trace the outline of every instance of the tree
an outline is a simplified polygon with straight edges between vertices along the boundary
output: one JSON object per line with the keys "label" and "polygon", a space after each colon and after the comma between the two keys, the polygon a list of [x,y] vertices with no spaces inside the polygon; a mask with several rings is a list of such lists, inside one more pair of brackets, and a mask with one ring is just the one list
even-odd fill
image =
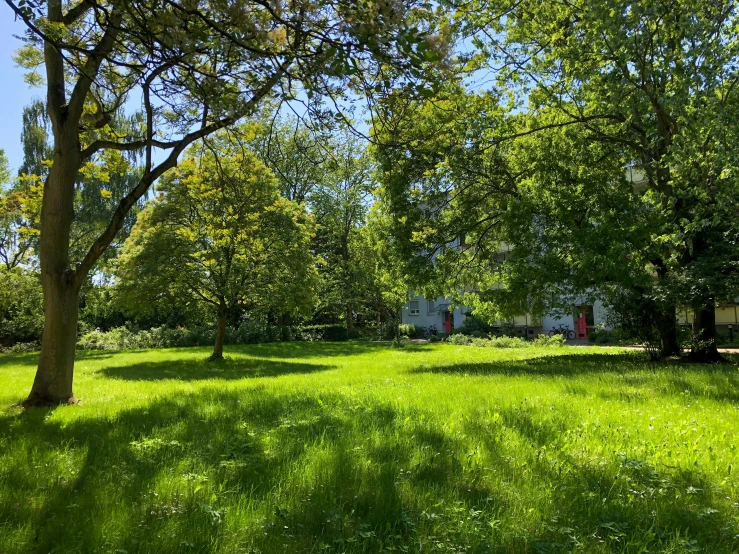
{"label": "tree", "polygon": [[[45,321],[39,365],[26,406],[74,402],[73,377],[79,290],[92,269],[125,223],[126,216],[158,178],[177,165],[178,157],[192,143],[234,123],[252,112],[267,98],[295,99],[303,92],[313,113],[331,115],[321,98],[346,99],[348,86],[374,86],[373,77],[381,67],[397,67],[411,80],[419,77],[429,51],[425,35],[430,29],[424,3],[318,1],[274,4],[262,1],[199,3],[164,0],[103,3],[91,0],[65,5],[61,0],[6,2],[28,27],[27,43],[16,58],[31,69],[28,82],[41,82],[36,66],[46,67],[46,108],[51,124],[54,154],[45,182],[41,213],[39,254],[44,295]],[[105,228],[89,241],[80,263],[71,263],[71,230],[74,219],[75,184],[84,165],[110,153],[142,151],[143,165],[139,178],[118,203]],[[136,127],[120,132],[112,114],[140,97],[143,108]]]}
{"label": "tree", "polygon": [[[591,140],[620,146],[646,178],[647,190],[642,204],[664,223],[650,239],[661,247],[650,261],[661,291],[674,291],[674,277],[687,273],[694,277],[711,250],[733,226],[739,194],[735,172],[736,113],[739,48],[734,2],[720,2],[709,5],[696,0],[625,2],[594,2],[546,3],[526,0],[522,2],[481,3],[470,9],[487,22],[494,20],[493,28],[477,27],[479,44],[506,69],[499,72],[500,84],[518,92],[518,109],[526,109],[535,114],[543,110],[556,110],[562,118],[553,125],[578,125]],[[694,279],[691,296],[682,299],[693,306],[695,314],[694,332],[698,338],[692,356],[699,361],[722,360],[715,347],[715,304],[725,290],[727,280]],[[678,353],[674,300],[662,319],[662,354]],[[732,258],[737,254],[724,248],[720,274],[733,273]],[[482,19],[470,18],[473,27]]]}
{"label": "tree", "polygon": [[0,149],[0,190],[4,187],[6,183],[8,183],[10,179],[10,171],[7,158],[3,149]]}
{"label": "tree", "polygon": [[178,168],[167,175],[160,187],[160,195],[140,214],[129,239],[124,245],[118,266],[118,295],[127,311],[141,313],[166,303],[182,302],[183,298],[208,306],[216,317],[216,336],[212,359],[222,359],[227,322],[231,314],[240,308],[255,313],[273,309],[283,313],[309,309],[312,303],[314,266],[309,244],[313,228],[312,220],[300,205],[280,197],[276,177],[255,156],[224,137],[218,136],[206,146],[194,147]]}
{"label": "tree", "polygon": [[[379,162],[382,187],[380,207],[389,217],[386,229],[411,282],[410,287],[432,297],[440,295],[471,308],[489,322],[528,313],[537,317],[550,312],[571,313],[577,298],[609,296],[615,284],[630,289],[647,290],[653,278],[647,261],[658,247],[651,243],[651,235],[662,222],[644,207],[623,169],[627,159],[619,146],[590,140],[581,127],[554,124],[562,119],[554,109],[537,115],[506,112],[497,95],[467,92],[452,85],[435,98],[421,103],[396,98],[387,104],[386,125],[375,134],[375,156]],[[528,129],[546,127],[532,134]]]}
{"label": "tree", "polygon": [[348,328],[353,328],[356,313],[369,301],[368,294],[369,274],[372,270],[360,263],[362,259],[358,251],[366,247],[360,236],[360,229],[365,224],[374,182],[372,178],[373,169],[372,162],[361,141],[347,132],[334,134],[325,145],[326,158],[322,165],[323,177],[311,196],[310,206],[319,226],[314,244],[315,251],[322,258],[319,313],[328,311],[345,320]]}

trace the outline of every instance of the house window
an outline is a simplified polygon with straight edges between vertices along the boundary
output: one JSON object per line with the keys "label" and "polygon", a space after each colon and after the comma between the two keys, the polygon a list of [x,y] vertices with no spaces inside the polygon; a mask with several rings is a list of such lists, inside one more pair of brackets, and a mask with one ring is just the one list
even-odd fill
{"label": "house window", "polygon": [[419,315],[420,313],[419,305],[419,301],[417,300],[411,300],[409,303],[409,314],[412,315]]}
{"label": "house window", "polygon": [[435,304],[433,300],[427,300],[427,314],[430,315],[435,315],[436,313]]}

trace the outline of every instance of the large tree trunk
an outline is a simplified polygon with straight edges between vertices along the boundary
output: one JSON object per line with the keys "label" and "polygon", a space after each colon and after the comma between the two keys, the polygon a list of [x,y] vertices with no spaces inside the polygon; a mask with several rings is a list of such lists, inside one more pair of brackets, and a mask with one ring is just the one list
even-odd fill
{"label": "large tree trunk", "polygon": [[678,329],[676,315],[676,306],[673,304],[660,310],[658,322],[660,337],[660,357],[664,358],[674,356],[679,356],[681,352],[678,336]]}
{"label": "large tree trunk", "polygon": [[44,323],[39,364],[32,389],[23,405],[30,406],[53,405],[63,403],[76,402],[72,389],[78,313],[79,282],[70,266],[69,253],[70,235],[74,214],[73,207],[74,187],[79,165],[79,142],[76,128],[63,125],[58,122],[55,128],[55,145],[54,160],[45,184],[41,210],[39,255],[44,302]]}
{"label": "large tree trunk", "polygon": [[212,360],[216,360],[223,359],[223,352],[227,323],[227,318],[228,312],[224,303],[221,303],[218,308],[217,315],[217,325],[214,350],[210,358]]}
{"label": "large tree trunk", "polygon": [[693,361],[701,363],[722,363],[728,361],[717,351],[716,339],[717,335],[715,325],[715,305],[711,303],[694,308],[693,327],[693,344],[689,358]]}
{"label": "large tree trunk", "polygon": [[43,276],[44,285],[45,317],[39,364],[31,391],[24,404],[28,407],[53,405],[77,402],[72,390],[76,342],[77,337],[78,301],[79,292],[77,287],[66,282],[65,276]]}

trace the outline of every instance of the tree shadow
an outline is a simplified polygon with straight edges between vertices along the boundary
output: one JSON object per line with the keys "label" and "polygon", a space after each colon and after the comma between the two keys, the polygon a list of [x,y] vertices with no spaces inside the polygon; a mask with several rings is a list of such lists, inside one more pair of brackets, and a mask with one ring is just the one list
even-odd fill
{"label": "tree shadow", "polygon": [[460,363],[437,366],[423,366],[411,369],[410,373],[431,373],[481,375],[501,375],[512,376],[516,375],[537,376],[573,376],[585,374],[611,373],[624,374],[635,371],[651,370],[655,372],[670,372],[688,368],[693,373],[720,373],[733,372],[737,370],[729,366],[677,364],[671,361],[659,362],[651,362],[643,352],[603,353],[593,353],[589,351],[581,354],[561,354],[554,352],[549,355],[543,355],[522,359],[485,361],[470,363]]}
{"label": "tree shadow", "polygon": [[300,373],[306,374],[335,369],[336,366],[306,363],[298,363],[257,358],[240,358],[211,361],[204,359],[191,358],[184,360],[168,360],[152,362],[144,362],[120,366],[106,367],[96,372],[112,379],[143,381],[173,380],[188,381],[214,379],[236,380],[251,378],[274,377],[285,375]]}
{"label": "tree shadow", "polygon": [[[386,343],[363,341],[329,342],[319,341],[321,342],[292,342],[268,343],[249,345],[238,345],[227,347],[230,352],[241,353],[261,358],[276,358],[285,359],[323,357],[339,357],[371,354],[392,349],[391,345]],[[401,352],[406,351],[412,353],[432,350],[427,345],[408,344],[396,351]]]}
{"label": "tree shadow", "polygon": [[[13,366],[34,367],[38,365],[39,356],[39,352],[30,352],[26,353],[18,353],[0,354],[0,367],[7,366]],[[86,361],[107,359],[116,354],[114,351],[77,351],[75,356],[76,362]]]}
{"label": "tree shadow", "polygon": [[[586,541],[603,552],[627,551],[629,541],[656,551],[677,537],[712,552],[730,552],[737,524],[716,500],[712,487],[698,471],[665,475],[650,465],[623,456],[605,465],[582,462],[555,440],[572,424],[556,414],[542,418],[532,411],[512,408],[496,418],[483,414],[468,419],[460,432],[439,424],[431,414],[356,396],[298,391],[280,392],[262,386],[241,390],[205,387],[196,393],[167,396],[113,415],[58,418],[51,409],[0,415],[0,530],[0,551],[133,552],[341,552],[420,551],[431,543],[448,552],[556,552],[572,550],[575,541]],[[540,521],[523,525],[518,522],[532,507],[540,512]],[[520,482],[536,489],[529,497],[519,493]]]}

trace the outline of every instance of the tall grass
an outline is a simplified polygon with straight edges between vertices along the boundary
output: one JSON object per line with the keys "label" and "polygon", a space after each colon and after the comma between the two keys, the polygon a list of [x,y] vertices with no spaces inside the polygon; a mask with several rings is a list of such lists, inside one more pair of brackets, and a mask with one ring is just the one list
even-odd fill
{"label": "tall grass", "polygon": [[737,477],[738,368],[649,363],[641,354],[594,348],[503,349],[437,344],[399,348],[367,343],[283,343],[232,347],[229,361],[207,363],[208,348],[126,352],[89,352],[78,355],[76,390],[82,406],[23,412],[13,407],[30,387],[36,359],[32,354],[0,356],[0,552],[209,552],[223,553],[362,552],[534,553],[557,552],[739,552],[739,490]]}

